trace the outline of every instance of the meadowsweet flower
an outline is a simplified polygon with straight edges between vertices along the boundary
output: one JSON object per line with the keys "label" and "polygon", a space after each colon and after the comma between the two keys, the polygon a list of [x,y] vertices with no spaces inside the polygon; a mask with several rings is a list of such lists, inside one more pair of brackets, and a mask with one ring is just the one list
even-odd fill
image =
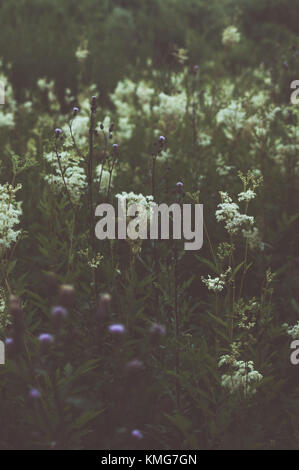
{"label": "meadowsweet flower", "polygon": [[291,339],[299,339],[299,320],[297,323],[292,326],[287,325],[289,324],[284,324],[283,327],[286,327],[287,330],[287,334],[293,338]]}
{"label": "meadowsweet flower", "polygon": [[239,42],[240,40],[240,34],[238,30],[235,26],[231,25],[224,30],[222,34],[222,41],[223,45],[228,46]]}
{"label": "meadowsweet flower", "polygon": [[231,140],[236,136],[239,131],[243,129],[245,124],[246,118],[246,113],[243,108],[242,103],[234,100],[233,99],[227,107],[222,109],[218,112],[216,116],[216,120],[217,124],[222,126],[224,133],[227,138]]}
{"label": "meadowsweet flower", "polygon": [[16,226],[20,223],[20,216],[22,215],[21,202],[16,202],[16,193],[21,189],[21,185],[17,185],[15,188],[7,183],[3,185],[0,185],[0,253],[6,249],[10,248],[12,244],[16,242],[21,232],[20,230],[16,230]]}
{"label": "meadowsweet flower", "polygon": [[255,198],[256,196],[256,194],[253,190],[249,189],[247,191],[239,193],[238,196],[238,201],[245,201],[247,202]]}
{"label": "meadowsweet flower", "polygon": [[149,220],[152,216],[153,212],[153,208],[155,205],[152,195],[146,196],[140,193],[141,194],[135,194],[134,192],[126,193],[128,192],[123,192],[121,193],[116,195],[115,197],[122,200],[126,200],[127,205],[127,209],[128,208],[133,205],[139,205],[143,206],[146,211],[147,217]]}
{"label": "meadowsweet flower", "polygon": [[[64,174],[64,179],[70,195],[71,199],[74,204],[79,205],[82,194],[87,186],[87,178],[84,169],[79,165],[84,163],[70,152],[63,151],[59,153],[61,167]],[[57,160],[57,156],[55,152],[51,152],[43,156],[51,166],[53,173],[44,175],[45,181],[50,185],[54,193],[63,193],[65,190],[64,182],[61,173],[59,165]]]}
{"label": "meadowsweet flower", "polygon": [[216,218],[217,222],[224,221],[226,230],[232,235],[237,233],[241,229],[245,227],[252,226],[254,223],[254,217],[243,214],[240,213],[238,204],[234,203],[228,193],[224,192],[220,192],[222,203],[218,204],[218,208],[216,212]]}
{"label": "meadowsweet flower", "polygon": [[220,356],[218,367],[221,367],[226,364],[229,365],[232,371],[222,375],[221,382],[222,386],[230,391],[230,393],[234,393],[237,391],[241,391],[245,396],[257,393],[256,392],[256,387],[257,383],[261,381],[264,377],[258,371],[254,370],[254,365],[253,361],[247,361],[237,360],[228,355]]}

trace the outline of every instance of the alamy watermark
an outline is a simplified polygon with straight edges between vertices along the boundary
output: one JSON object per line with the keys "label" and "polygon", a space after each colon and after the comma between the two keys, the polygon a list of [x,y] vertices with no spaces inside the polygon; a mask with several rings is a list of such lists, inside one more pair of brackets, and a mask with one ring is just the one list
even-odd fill
{"label": "alamy watermark", "polygon": [[0,80],[0,105],[4,105],[5,103],[5,86],[4,82]]}
{"label": "alamy watermark", "polygon": [[299,80],[293,80],[290,85],[290,88],[296,90],[291,93],[290,98],[291,103],[297,105],[295,104],[299,104]]}
{"label": "alamy watermark", "polygon": [[169,206],[163,203],[159,205],[154,203],[149,207],[139,203],[127,204],[126,198],[118,198],[117,218],[115,212],[115,208],[110,204],[101,204],[97,206],[95,213],[96,217],[102,217],[97,223],[95,229],[96,237],[101,240],[108,239],[118,239],[123,240],[128,238],[132,240],[142,239],[143,240],[149,239],[154,240],[167,240],[171,239],[178,240],[185,239],[184,246],[185,250],[198,250],[202,248],[203,242],[203,204],[182,204],[174,203]]}
{"label": "alamy watermark", "polygon": [[0,365],[4,365],[5,363],[5,347],[4,342],[0,340]]}

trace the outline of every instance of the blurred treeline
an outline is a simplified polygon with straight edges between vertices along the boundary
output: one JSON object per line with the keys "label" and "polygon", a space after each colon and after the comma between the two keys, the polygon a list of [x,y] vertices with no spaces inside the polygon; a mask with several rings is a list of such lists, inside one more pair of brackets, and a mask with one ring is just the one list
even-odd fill
{"label": "blurred treeline", "polygon": [[[104,100],[119,80],[126,76],[138,79],[143,70],[149,66],[148,59],[152,59],[152,67],[167,71],[175,66],[173,52],[177,48],[187,48],[190,65],[195,64],[202,66],[212,60],[219,65],[219,74],[230,66],[233,75],[244,66],[255,66],[262,62],[268,67],[286,61],[284,46],[295,40],[299,30],[298,22],[299,0],[80,0],[0,0],[0,53],[10,81],[14,88],[16,98],[20,101],[25,100],[25,91],[34,89],[39,78],[54,79],[57,92],[63,102],[64,90],[69,87],[75,96],[78,85],[80,65],[76,59],[75,52],[82,42],[87,42],[90,53],[84,65],[84,82],[96,84]],[[223,57],[223,51],[220,39],[224,24],[237,23],[247,38],[229,59]]]}

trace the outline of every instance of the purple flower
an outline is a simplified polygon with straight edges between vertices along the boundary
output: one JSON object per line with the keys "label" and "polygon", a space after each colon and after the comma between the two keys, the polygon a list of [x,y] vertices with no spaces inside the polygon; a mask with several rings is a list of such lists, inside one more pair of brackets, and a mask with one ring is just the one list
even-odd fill
{"label": "purple flower", "polygon": [[199,69],[199,65],[194,65],[193,69],[195,70],[193,71],[197,71]]}
{"label": "purple flower", "polygon": [[13,338],[6,338],[5,341],[6,346],[12,346],[14,341],[13,342]]}
{"label": "purple flower", "polygon": [[54,341],[54,337],[50,334],[44,333],[39,336],[39,341],[43,344],[48,345],[46,344],[50,344]]}
{"label": "purple flower", "polygon": [[114,325],[110,325],[108,329],[109,329],[109,332],[115,335],[121,335],[125,333],[125,329],[124,325],[120,324],[112,324]]}
{"label": "purple flower", "polygon": [[159,138],[159,142],[162,144],[164,144],[166,140],[166,138],[165,137],[161,135]]}
{"label": "purple flower", "polygon": [[113,149],[117,150],[119,147],[120,146],[116,143],[115,143],[112,145]]}
{"label": "purple flower", "polygon": [[131,434],[133,438],[140,440],[143,439],[143,434],[138,429],[134,429]]}
{"label": "purple flower", "polygon": [[67,315],[67,311],[64,307],[60,306],[54,306],[51,313],[53,317],[60,318],[65,318]]}
{"label": "purple flower", "polygon": [[183,187],[183,183],[179,181],[179,182],[176,183],[176,185],[178,188],[182,188]]}
{"label": "purple flower", "polygon": [[60,128],[56,128],[55,131],[56,136],[57,138],[62,134],[62,130]]}
{"label": "purple flower", "polygon": [[288,62],[286,60],[283,64],[283,66],[287,69],[289,66]]}
{"label": "purple flower", "polygon": [[29,393],[29,397],[33,399],[39,399],[41,396],[41,394],[38,389],[34,388],[32,388]]}
{"label": "purple flower", "polygon": [[73,109],[73,112],[75,116],[79,111],[79,109],[76,105]]}

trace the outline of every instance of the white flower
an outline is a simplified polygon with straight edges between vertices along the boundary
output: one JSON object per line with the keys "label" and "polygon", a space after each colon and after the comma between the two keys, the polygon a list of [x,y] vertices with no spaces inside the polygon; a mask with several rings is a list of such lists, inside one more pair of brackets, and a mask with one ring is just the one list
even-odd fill
{"label": "white flower", "polygon": [[223,45],[231,45],[240,41],[240,34],[238,30],[235,26],[229,26],[223,31],[222,36],[222,41]]}
{"label": "white flower", "polygon": [[5,249],[9,248],[14,243],[15,243],[20,233],[20,230],[16,230],[16,226],[20,223],[20,216],[22,215],[21,202],[16,202],[16,192],[21,189],[21,185],[14,187],[7,183],[0,186],[0,252]]}
{"label": "white flower", "polygon": [[251,200],[255,198],[256,194],[253,190],[249,189],[245,192],[242,192],[238,194],[238,201],[246,201],[246,202]]}
{"label": "white flower", "polygon": [[231,234],[236,234],[240,229],[244,227],[251,226],[254,224],[254,217],[243,214],[240,213],[238,204],[232,202],[232,200],[229,195],[225,192],[220,192],[221,197],[223,202],[218,205],[218,209],[216,212],[216,218],[218,222],[224,221],[226,230]]}
{"label": "white flower", "polygon": [[[75,160],[73,155],[68,152],[64,151],[59,153],[61,166],[64,176],[65,183],[73,203],[75,204],[79,204],[82,193],[87,185],[85,170],[80,165],[80,160]],[[52,186],[52,189],[57,193],[65,192],[65,187],[55,152],[51,152],[48,154],[44,155],[45,158],[51,166],[54,174],[45,175],[45,181]]]}
{"label": "white flower", "polygon": [[230,391],[231,394],[239,390],[243,392],[245,396],[256,393],[256,384],[262,380],[263,376],[258,371],[254,370],[254,365],[253,361],[239,361],[228,355],[224,355],[226,356],[221,356],[217,367],[221,367],[226,364],[229,365],[232,370],[229,373],[222,375],[221,382],[222,386]]}

